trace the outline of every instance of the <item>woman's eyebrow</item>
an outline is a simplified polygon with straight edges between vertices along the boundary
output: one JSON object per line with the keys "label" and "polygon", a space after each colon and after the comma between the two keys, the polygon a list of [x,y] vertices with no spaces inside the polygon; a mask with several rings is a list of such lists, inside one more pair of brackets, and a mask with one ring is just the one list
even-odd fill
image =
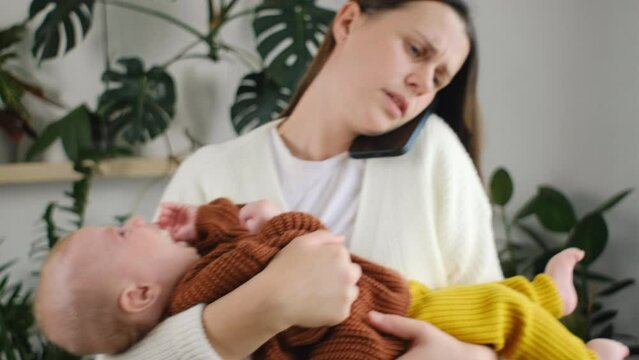
{"label": "woman's eyebrow", "polygon": [[[434,42],[421,32],[417,30],[413,30],[413,33],[420,37],[426,45],[426,46],[431,53],[436,54],[441,54],[441,51]],[[445,76],[447,80],[451,79],[452,77],[447,63],[444,63],[443,70],[443,74],[441,75]]]}

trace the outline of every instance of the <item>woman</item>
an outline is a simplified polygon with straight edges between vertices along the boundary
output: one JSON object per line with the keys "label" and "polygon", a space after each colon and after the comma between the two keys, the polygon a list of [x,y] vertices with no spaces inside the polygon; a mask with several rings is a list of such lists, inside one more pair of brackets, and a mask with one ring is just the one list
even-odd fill
{"label": "woman", "polygon": [[[269,197],[285,209],[305,211],[318,215],[335,234],[345,234],[351,252],[395,269],[408,278],[416,279],[433,287],[490,281],[501,277],[492,236],[489,205],[472,162],[478,163],[476,97],[476,49],[470,20],[462,0],[427,1],[359,0],[342,5],[315,59],[281,121],[270,123],[228,143],[204,147],[184,162],[168,186],[163,199],[198,204],[223,195],[240,203]],[[346,317],[357,290],[358,270],[341,251],[342,246],[333,234],[325,232],[294,241],[259,276],[220,300],[168,319],[136,347],[121,355],[123,359],[154,358],[243,358],[269,338],[288,326],[331,325]],[[497,355],[486,348],[462,343],[426,324],[395,316],[371,313],[371,320],[379,329],[410,340],[412,345],[402,359],[446,358],[451,359],[494,359]],[[347,150],[358,135],[381,135],[399,127],[423,111],[439,92],[438,116],[430,117],[412,149],[401,157],[360,160],[348,158]]]}

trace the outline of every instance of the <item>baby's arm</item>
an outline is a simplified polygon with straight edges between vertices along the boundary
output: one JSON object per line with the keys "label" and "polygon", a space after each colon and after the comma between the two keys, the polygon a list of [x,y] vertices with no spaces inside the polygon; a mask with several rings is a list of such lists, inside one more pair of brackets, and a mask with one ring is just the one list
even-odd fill
{"label": "baby's arm", "polygon": [[195,247],[200,255],[204,256],[219,244],[234,239],[246,231],[240,223],[239,216],[239,207],[228,199],[219,198],[207,204],[197,206],[174,202],[161,202],[157,222],[158,226],[168,231],[175,241],[184,241]]}
{"label": "baby's arm", "polygon": [[274,217],[281,214],[282,212],[278,205],[271,201],[265,199],[258,201],[248,203],[241,208],[239,214],[239,218],[242,225],[248,229],[252,233],[256,233],[261,230],[265,223],[272,219]]}

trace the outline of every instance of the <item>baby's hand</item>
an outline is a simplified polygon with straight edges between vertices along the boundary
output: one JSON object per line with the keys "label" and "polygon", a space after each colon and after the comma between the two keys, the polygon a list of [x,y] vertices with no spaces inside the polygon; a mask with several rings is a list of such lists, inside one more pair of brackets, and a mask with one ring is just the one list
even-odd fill
{"label": "baby's hand", "polygon": [[282,213],[281,209],[274,202],[267,200],[261,200],[254,202],[248,203],[241,208],[239,212],[239,219],[242,225],[252,233],[257,233],[263,226],[267,222],[272,218]]}
{"label": "baby's hand", "polygon": [[197,235],[195,223],[197,214],[197,206],[180,203],[170,202],[164,202],[160,204],[160,211],[157,223],[160,228],[168,231],[175,241],[184,241],[188,242],[195,239]]}

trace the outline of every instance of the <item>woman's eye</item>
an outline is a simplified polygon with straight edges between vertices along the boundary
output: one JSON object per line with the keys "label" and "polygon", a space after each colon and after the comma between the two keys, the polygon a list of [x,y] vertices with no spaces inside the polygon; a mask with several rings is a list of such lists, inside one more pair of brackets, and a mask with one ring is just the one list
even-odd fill
{"label": "woman's eye", "polygon": [[417,57],[421,57],[422,56],[422,52],[420,48],[412,44],[410,44],[408,45],[410,53],[413,55]]}

